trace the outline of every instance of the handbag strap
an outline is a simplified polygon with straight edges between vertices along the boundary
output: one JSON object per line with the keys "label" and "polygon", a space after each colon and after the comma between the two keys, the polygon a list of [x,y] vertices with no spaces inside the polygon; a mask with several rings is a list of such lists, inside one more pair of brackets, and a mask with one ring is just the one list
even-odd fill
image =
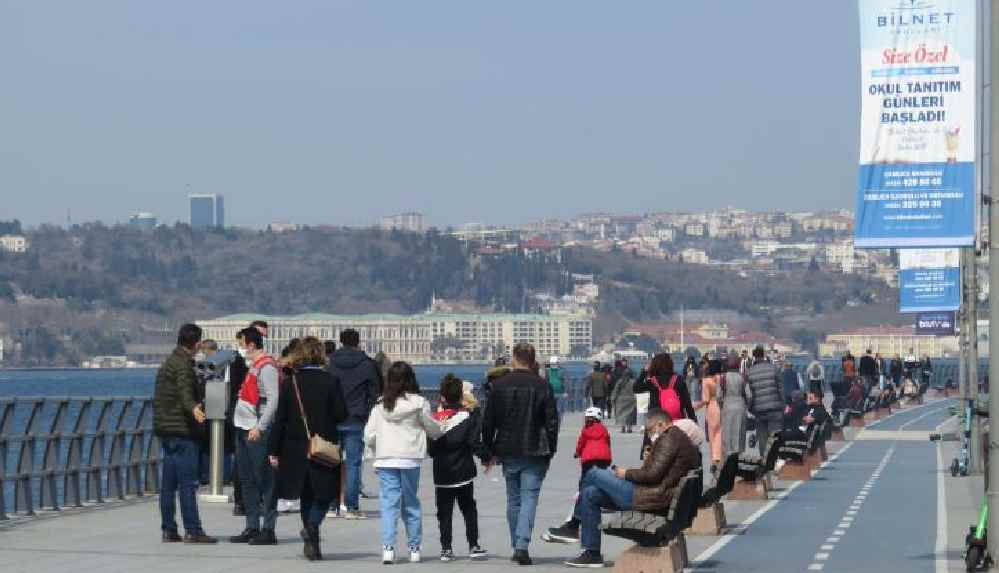
{"label": "handbag strap", "polygon": [[307,418],[297,382],[297,378],[293,371],[292,378],[292,383],[301,417],[305,428],[307,438],[311,440],[312,436],[309,428]]}

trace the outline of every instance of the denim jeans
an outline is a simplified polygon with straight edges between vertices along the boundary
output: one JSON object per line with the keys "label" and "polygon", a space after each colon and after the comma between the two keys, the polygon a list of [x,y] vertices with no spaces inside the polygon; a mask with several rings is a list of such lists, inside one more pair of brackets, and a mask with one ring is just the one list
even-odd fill
{"label": "denim jeans", "polygon": [[757,443],[761,457],[766,457],[766,450],[770,436],[775,434],[781,431],[783,427],[783,412],[773,412],[756,416],[756,425]]}
{"label": "denim jeans", "polygon": [[507,518],[511,540],[511,545],[514,550],[527,550],[532,536],[540,491],[550,465],[549,458],[527,457],[509,457],[503,459],[503,470],[506,481],[507,493]]}
{"label": "denim jeans", "polygon": [[583,476],[582,485],[576,504],[573,517],[581,522],[580,539],[582,548],[600,553],[601,547],[601,536],[600,529],[602,508],[622,510],[629,510],[633,508],[635,487],[633,483],[616,477],[612,470],[593,468]]}
{"label": "denim jeans", "polygon": [[181,513],[185,531],[190,534],[203,533],[197,505],[199,446],[195,441],[181,438],[165,437],[162,440],[162,473],[160,499],[161,528],[164,532],[177,533],[177,524],[175,520],[176,498],[179,494]]}
{"label": "denim jeans", "polygon": [[344,499],[344,504],[348,511],[357,511],[359,507],[359,499],[361,488],[361,481],[363,462],[363,443],[362,438],[363,426],[354,424],[339,425],[341,447],[344,449],[344,462],[346,473],[346,479]]}
{"label": "denim jeans", "polygon": [[397,532],[397,523],[401,515],[407,535],[409,547],[419,547],[422,542],[422,511],[418,493],[421,468],[404,469],[378,468],[377,473],[380,484],[380,499],[382,546],[395,547]]}
{"label": "denim jeans", "polygon": [[560,429],[562,425],[563,415],[567,407],[569,398],[568,394],[564,393],[555,395],[557,415],[559,423]]}
{"label": "denim jeans", "polygon": [[276,504],[277,500],[274,491],[274,472],[268,461],[267,446],[269,432],[264,431],[256,442],[248,441],[248,430],[237,429],[236,437],[237,461],[242,487],[242,496],[246,513],[246,529],[274,529],[277,518]]}

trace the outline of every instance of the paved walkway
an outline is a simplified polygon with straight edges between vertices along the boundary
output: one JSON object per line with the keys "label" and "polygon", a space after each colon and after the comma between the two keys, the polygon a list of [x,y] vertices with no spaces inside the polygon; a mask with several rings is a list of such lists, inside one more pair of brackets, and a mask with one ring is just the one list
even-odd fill
{"label": "paved walkway", "polygon": [[[945,449],[938,460],[937,444],[903,439],[909,433],[931,431],[947,419],[947,402],[934,402],[918,409],[903,411],[867,430],[878,439],[863,439],[830,449],[836,458],[809,483],[780,484],[778,499],[767,502],[726,502],[727,513],[736,533],[720,537],[688,537],[689,552],[698,571],[945,571],[950,556],[956,568],[964,533],[980,502],[973,478],[942,478],[941,472],[954,454]],[[128,571],[184,573],[253,571],[290,573],[336,566],[353,572],[380,569],[377,499],[361,504],[374,518],[364,521],[328,520],[323,529],[325,562],[317,564],[302,560],[298,515],[281,516],[278,527],[278,547],[252,547],[222,543],[217,546],[163,545],[159,540],[157,504],[145,502],[27,522],[0,530],[0,571],[40,573],[50,571]],[[499,475],[481,476],[475,482],[483,544],[494,555],[489,561],[474,564],[463,559],[445,566],[436,560],[439,549],[429,467],[424,470],[421,495],[424,505],[424,565],[396,567],[448,567],[496,570],[509,568],[509,536],[505,518],[505,487]],[[562,521],[569,511],[578,478],[578,464],[570,457],[580,420],[568,417],[558,456],[545,483],[535,534]],[[231,516],[231,506],[201,504],[207,532],[221,537],[239,532],[243,520]],[[537,542],[530,548],[537,565],[533,570],[564,571],[562,560],[575,554],[577,547]],[[942,486],[960,510],[946,525],[948,545],[938,552],[937,490]],[[641,434],[612,434],[616,463],[635,466]],[[604,537],[605,556],[611,560],[629,544],[620,539]],[[462,519],[456,511],[456,551],[465,554]],[[365,482],[373,489],[375,478],[369,473]]]}

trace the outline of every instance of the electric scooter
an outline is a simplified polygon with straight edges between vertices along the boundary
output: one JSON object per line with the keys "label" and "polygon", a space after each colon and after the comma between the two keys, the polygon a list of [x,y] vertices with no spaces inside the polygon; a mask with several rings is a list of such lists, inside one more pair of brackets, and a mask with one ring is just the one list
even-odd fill
{"label": "electric scooter", "polygon": [[981,509],[978,525],[969,527],[969,532],[966,538],[966,551],[965,555],[966,571],[971,572],[979,570],[981,568],[991,568],[992,560],[987,551],[987,526],[989,509],[987,499],[983,504]]}

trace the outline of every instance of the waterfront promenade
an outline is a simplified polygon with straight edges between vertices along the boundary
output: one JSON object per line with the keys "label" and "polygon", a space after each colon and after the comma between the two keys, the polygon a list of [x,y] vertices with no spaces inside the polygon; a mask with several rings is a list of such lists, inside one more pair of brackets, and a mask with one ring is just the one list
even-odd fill
{"label": "waterfront promenade", "polygon": [[[923,407],[904,410],[860,432],[848,430],[854,441],[830,444],[831,461],[809,482],[780,483],[770,502],[725,502],[732,531],[723,537],[687,537],[693,569],[701,571],[843,571],[922,572],[963,570],[961,555],[964,534],[976,515],[981,498],[981,480],[974,478],[951,478],[944,468],[955,454],[956,443],[935,444],[926,440],[930,431],[955,425],[948,412],[951,401],[930,401]],[[362,521],[328,520],[323,527],[325,563],[308,563],[302,558],[298,515],[283,515],[278,521],[278,547],[251,547],[220,542],[216,547],[160,543],[158,508],[154,497],[93,510],[72,510],[63,515],[20,518],[0,524],[0,571],[40,573],[52,571],[128,571],[184,573],[251,571],[288,573],[334,567],[351,572],[380,570],[377,500],[364,500],[361,507],[373,518]],[[424,564],[398,563],[399,568],[511,569],[508,531],[505,519],[505,486],[498,471],[475,481],[483,544],[492,554],[491,560],[476,564],[466,560],[461,517],[456,511],[455,548],[461,559],[446,565],[436,560],[439,549],[429,461],[421,485],[424,519]],[[568,415],[560,440],[560,452],[545,483],[531,552],[538,571],[566,571],[562,560],[575,555],[579,546],[545,544],[538,539],[544,528],[560,523],[570,509],[578,477],[578,464],[570,457],[581,420],[577,414]],[[232,516],[230,505],[201,504],[206,531],[221,538],[240,531],[243,519]],[[636,465],[641,434],[612,434],[615,460],[620,465]],[[604,536],[604,554],[611,563],[629,544],[622,540]],[[372,490],[377,482],[369,472],[365,482]]]}

